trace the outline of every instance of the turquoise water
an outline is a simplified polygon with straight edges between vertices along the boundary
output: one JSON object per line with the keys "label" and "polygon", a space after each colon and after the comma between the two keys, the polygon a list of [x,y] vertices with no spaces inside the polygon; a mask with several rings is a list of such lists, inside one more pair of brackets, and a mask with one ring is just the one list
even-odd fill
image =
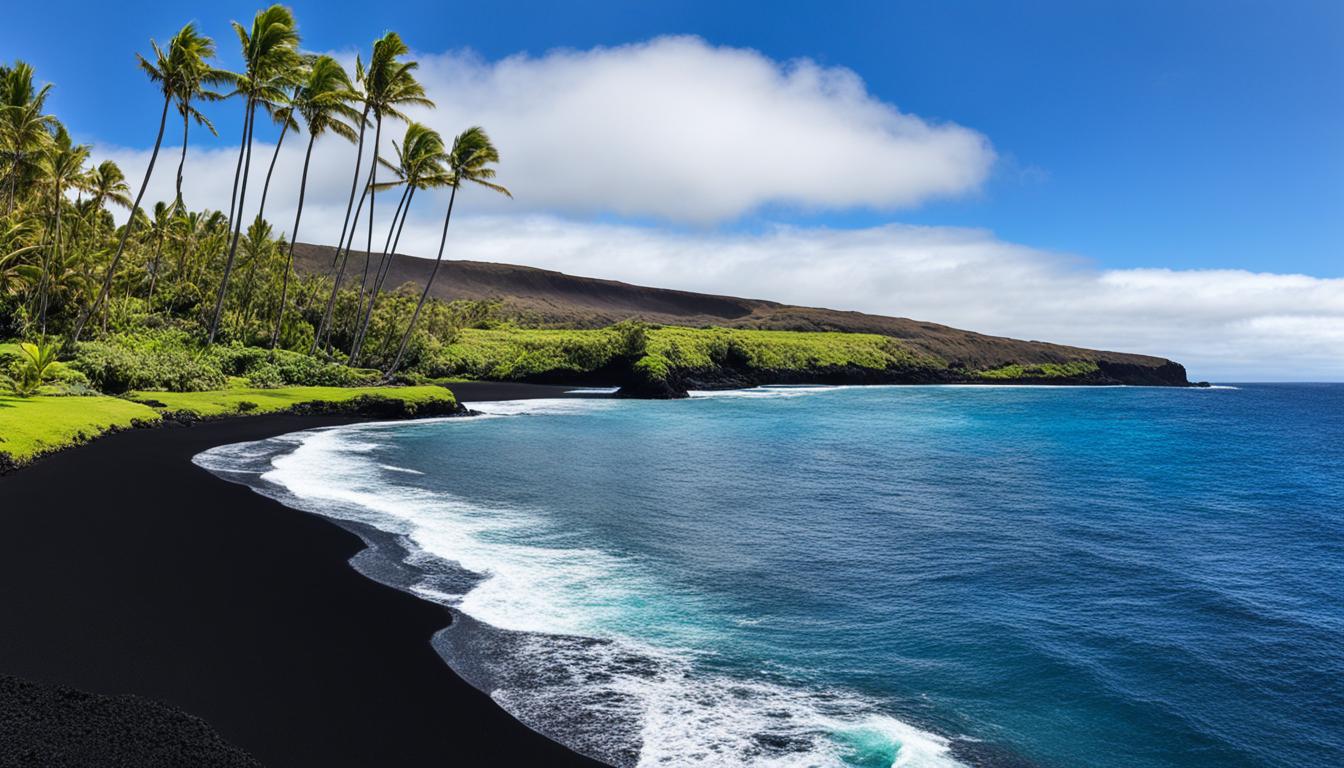
{"label": "turquoise water", "polygon": [[214,450],[197,459],[208,468],[358,529],[376,546],[358,565],[369,574],[454,606],[465,617],[435,640],[447,660],[527,723],[588,753],[622,765],[1330,766],[1344,764],[1344,386],[1340,385],[1249,385],[1209,390],[976,387],[772,388],[661,402],[585,399],[483,404],[487,417],[339,428]]}

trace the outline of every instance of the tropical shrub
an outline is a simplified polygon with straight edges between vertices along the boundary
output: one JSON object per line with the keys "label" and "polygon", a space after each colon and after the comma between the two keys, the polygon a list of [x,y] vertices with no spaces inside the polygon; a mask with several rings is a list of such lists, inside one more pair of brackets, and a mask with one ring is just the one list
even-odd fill
{"label": "tropical shrub", "polygon": [[112,340],[80,343],[71,366],[84,374],[93,385],[103,392],[117,394],[132,390],[198,391],[222,388],[227,380],[217,361],[210,355],[180,344],[148,342],[137,338],[117,337]]}
{"label": "tropical shrub", "polygon": [[306,386],[354,386],[374,383],[379,376],[378,371],[353,368],[337,363],[282,349],[273,350],[233,345],[214,349],[212,353],[225,375],[245,378],[249,386],[264,388],[301,385]]}
{"label": "tropical shrub", "polygon": [[53,342],[25,343],[20,343],[18,360],[10,365],[9,377],[11,388],[15,394],[21,397],[27,397],[35,395],[51,374],[57,362],[58,346]]}

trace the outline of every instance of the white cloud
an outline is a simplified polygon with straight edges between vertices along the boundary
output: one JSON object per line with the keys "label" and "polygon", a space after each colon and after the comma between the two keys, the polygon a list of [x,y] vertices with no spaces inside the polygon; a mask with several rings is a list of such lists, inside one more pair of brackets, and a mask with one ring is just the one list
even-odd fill
{"label": "white cloud", "polygon": [[[504,155],[499,178],[517,192],[515,202],[472,188],[460,199],[446,257],[516,263],[644,284],[910,317],[995,334],[1170,357],[1186,364],[1192,377],[1215,379],[1344,379],[1344,280],[1226,270],[1099,270],[1086,261],[999,241],[989,231],[893,225],[854,230],[779,226],[757,234],[586,221],[581,214],[597,212],[697,221],[730,218],[769,202],[826,208],[902,205],[976,189],[994,157],[981,135],[955,126],[932,126],[869,97],[854,74],[803,62],[782,67],[754,52],[710,47],[697,39],[671,38],[638,45],[484,63],[457,54],[425,57],[424,78],[440,107],[431,119],[447,132],[476,121],[490,128]],[[353,147],[325,136],[314,155],[300,240],[335,243],[350,186]],[[185,191],[189,205],[227,209],[236,151],[216,148],[189,155]],[[277,166],[266,216],[281,230],[291,229],[306,135],[288,138]],[[430,257],[437,246],[443,198],[419,197],[400,251]],[[176,156],[170,133],[147,200],[171,199]],[[251,216],[273,145],[257,144],[248,207]],[[137,182],[149,153],[116,149],[108,154]],[[375,247],[380,247],[394,199],[379,199]]]}
{"label": "white cloud", "polygon": [[854,72],[801,60],[781,64],[755,51],[713,46],[693,37],[664,37],[644,43],[583,51],[555,51],[540,57],[517,56],[489,63],[458,53],[421,57],[420,75],[439,108],[415,115],[448,136],[473,123],[485,126],[502,151],[501,178],[516,190],[519,206],[571,212],[601,212],[703,222],[732,219],[768,203],[806,208],[901,207],[976,190],[990,170],[995,156],[983,134],[955,125],[929,122],[872,97]]}
{"label": "white cloud", "polygon": [[[734,219],[768,204],[811,210],[907,207],[931,199],[974,193],[987,177],[996,157],[986,137],[972,130],[907,114],[867,93],[861,79],[849,69],[822,67],[806,59],[780,64],[754,51],[712,46],[695,37],[666,37],[639,44],[485,62],[466,52],[420,55],[419,77],[437,108],[409,110],[411,117],[436,128],[448,139],[470,125],[484,125],[501,151],[500,180],[517,195],[509,210],[603,213],[705,224]],[[313,162],[320,170],[333,172],[354,160],[351,148],[337,140],[320,147]],[[405,126],[386,124],[382,144],[385,157]],[[301,148],[295,146],[287,164],[294,167]],[[321,191],[337,193],[342,185],[334,181]],[[170,132],[165,152],[171,155],[175,132]],[[219,109],[239,108],[231,101]],[[265,126],[261,136],[275,135]]]}

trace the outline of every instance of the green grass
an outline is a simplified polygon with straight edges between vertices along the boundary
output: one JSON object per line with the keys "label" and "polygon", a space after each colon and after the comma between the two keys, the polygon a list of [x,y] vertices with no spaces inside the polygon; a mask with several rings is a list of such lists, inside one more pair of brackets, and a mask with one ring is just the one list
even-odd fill
{"label": "green grass", "polygon": [[156,421],[161,417],[152,408],[115,397],[103,396],[62,397],[43,395],[25,398],[0,393],[0,450],[21,463],[39,454],[64,447],[96,436],[112,428],[129,427],[136,420]]}
{"label": "green grass", "polygon": [[484,329],[464,329],[452,344],[445,345],[434,357],[432,375],[443,377],[466,377],[475,379],[516,380],[553,372],[584,372],[600,368],[619,351],[619,333],[607,330]]}
{"label": "green grass", "polygon": [[439,400],[455,401],[453,393],[445,388],[434,386],[382,387],[348,387],[296,386],[270,389],[241,387],[222,390],[195,392],[132,392],[128,397],[165,411],[187,411],[202,417],[234,415],[242,413],[259,414],[281,411],[301,403],[316,402],[344,402],[365,395],[393,398],[412,403],[422,403]]}
{"label": "green grass", "polygon": [[1043,379],[1081,377],[1098,371],[1100,367],[1093,361],[1072,361],[1067,363],[1019,364],[1012,364],[989,370],[978,371],[976,375],[983,379],[999,380],[1016,379]]}
{"label": "green grass", "polygon": [[650,333],[646,352],[649,357],[660,358],[668,366],[686,369],[708,368],[726,363],[737,364],[760,370],[810,370],[849,366],[874,369],[897,367],[946,367],[943,361],[915,353],[895,339],[875,334],[827,332],[770,331],[737,329],[696,329],[680,327],[665,327]]}
{"label": "green grass", "polygon": [[[913,352],[895,339],[874,334],[778,331],[667,326],[648,330],[644,356],[635,365],[652,379],[664,379],[671,369],[705,369],[728,364],[764,370],[801,370],[845,366],[881,369],[892,367],[946,367],[943,361]],[[581,373],[597,370],[627,351],[623,335],[618,330],[468,329],[437,353],[432,369],[435,375],[505,380],[523,379],[549,373]]]}

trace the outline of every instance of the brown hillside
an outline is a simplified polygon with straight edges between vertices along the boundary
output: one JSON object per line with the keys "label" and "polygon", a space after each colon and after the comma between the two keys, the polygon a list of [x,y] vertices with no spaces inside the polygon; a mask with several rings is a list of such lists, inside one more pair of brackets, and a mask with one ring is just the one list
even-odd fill
{"label": "brown hillside", "polygon": [[[866,332],[891,336],[948,361],[976,369],[1019,363],[1043,363],[1086,360],[1156,367],[1170,362],[1153,356],[1095,350],[991,336],[926,322],[854,312],[786,305],[769,301],[645,287],[615,281],[566,275],[560,272],[507,264],[446,260],[441,267],[431,294],[443,300],[502,299],[505,313],[529,324],[553,327],[595,328],[632,318],[660,324],[695,326],[714,326],[782,330]],[[433,265],[430,260],[395,254],[392,258],[386,286],[422,285]],[[334,247],[299,243],[295,247],[296,270],[304,274],[331,274]],[[361,278],[364,268],[364,252],[353,252],[347,282]],[[372,275],[382,257],[375,253],[369,269]]]}

